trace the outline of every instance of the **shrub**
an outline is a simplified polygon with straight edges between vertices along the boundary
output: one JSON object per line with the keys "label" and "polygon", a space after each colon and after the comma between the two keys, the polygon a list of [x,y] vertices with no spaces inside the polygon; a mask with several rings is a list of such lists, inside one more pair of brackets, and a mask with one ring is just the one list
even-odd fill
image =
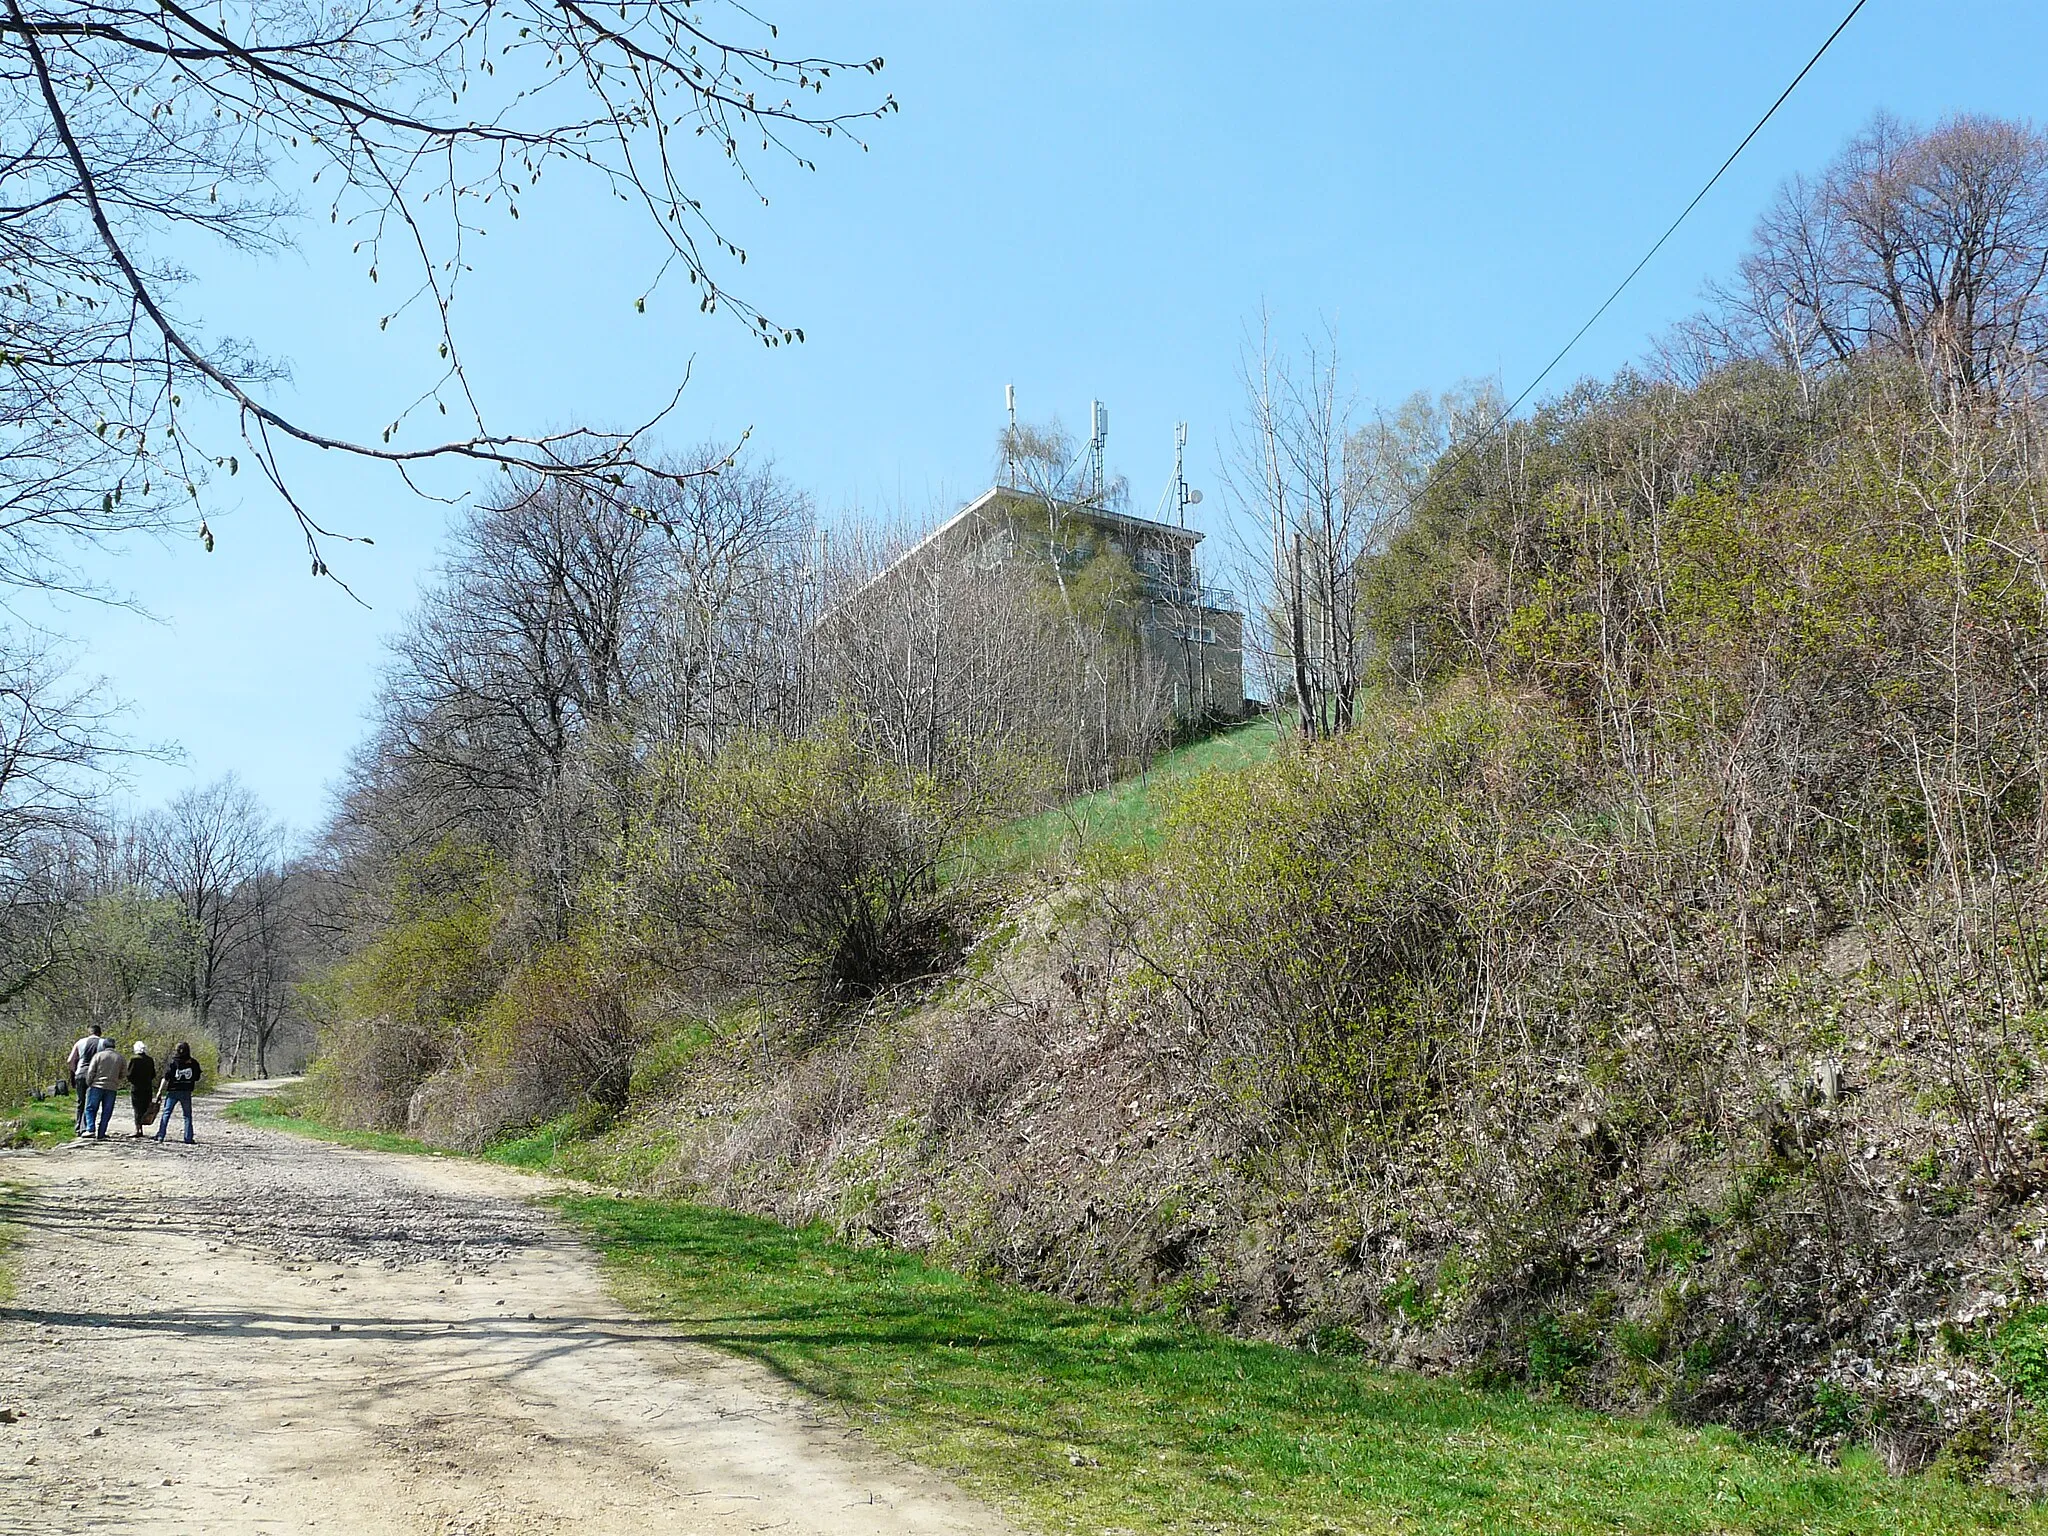
{"label": "shrub", "polygon": [[366,945],[306,989],[310,1010],[321,1023],[321,1068],[313,1075],[323,1110],[347,1124],[400,1131],[414,1123],[414,1098],[437,1074],[462,1060],[464,1029],[490,1001],[504,972],[491,948],[502,878],[500,866],[480,850],[446,842],[398,871],[389,919]]}
{"label": "shrub", "polygon": [[1462,1029],[1468,1006],[1515,956],[1503,932],[1541,915],[1529,829],[1556,795],[1574,757],[1571,743],[1542,711],[1463,691],[1414,715],[1386,715],[1356,739],[1284,756],[1257,771],[1193,780],[1170,815],[1166,853],[1144,899],[1157,905],[1175,942],[1184,995],[1200,1010],[1193,1024],[1218,1044],[1234,1081],[1292,1118],[1401,1131],[1431,1113],[1471,1063]]}
{"label": "shrub", "polygon": [[1528,1379],[1535,1384],[1553,1387],[1565,1387],[1575,1383],[1598,1358],[1600,1344],[1587,1319],[1543,1315],[1530,1325],[1526,1342]]}
{"label": "shrub", "polygon": [[1029,1071],[1035,1055],[1017,1033],[1011,1020],[997,1014],[973,1014],[958,1022],[956,1029],[933,1046],[923,1125],[927,1134],[941,1135],[968,1128],[1001,1105]]}
{"label": "shrub", "polygon": [[1819,1437],[1851,1434],[1856,1430],[1861,1414],[1861,1405],[1853,1392],[1833,1382],[1821,1381],[1815,1384],[1812,1391],[1809,1421],[1814,1434]]}
{"label": "shrub", "polygon": [[937,971],[958,951],[959,897],[941,879],[943,863],[971,819],[970,809],[929,776],[905,772],[868,754],[840,721],[809,741],[761,740],[739,743],[720,759],[700,808],[702,836],[717,849],[731,939],[755,964],[754,975],[792,987],[821,1012],[831,1013]]}

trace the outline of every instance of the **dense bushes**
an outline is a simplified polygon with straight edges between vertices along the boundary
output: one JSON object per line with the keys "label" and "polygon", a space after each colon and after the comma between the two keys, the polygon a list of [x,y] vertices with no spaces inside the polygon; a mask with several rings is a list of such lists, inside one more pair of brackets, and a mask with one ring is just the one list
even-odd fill
{"label": "dense bushes", "polygon": [[785,742],[745,739],[723,753],[707,777],[703,823],[729,903],[717,935],[728,963],[740,956],[758,961],[757,974],[795,987],[810,1006],[828,1012],[858,1003],[898,983],[924,978],[941,968],[956,946],[957,897],[942,880],[942,864],[976,816],[963,794],[946,792],[932,776],[903,771],[861,749],[843,721],[833,721],[813,739]]}
{"label": "dense bushes", "polygon": [[557,905],[532,879],[482,848],[448,841],[397,867],[381,918],[367,942],[319,988],[326,1025],[323,1077],[330,1107],[349,1118],[467,1144],[545,1120],[582,1102],[613,1115],[626,1106],[638,1047],[657,1023],[755,995],[823,1024],[880,993],[943,968],[959,942],[963,894],[946,880],[946,859],[983,813],[970,793],[897,768],[861,746],[841,720],[804,739],[744,734],[708,760],[681,753],[657,755],[628,784],[610,843],[585,859],[575,889]]}
{"label": "dense bushes", "polygon": [[1466,1082],[1499,1017],[1512,963],[1525,936],[1540,930],[1561,897],[1546,882],[1541,823],[1562,808],[1580,749],[1570,731],[1534,703],[1519,707],[1465,691],[1412,717],[1389,711],[1355,737],[1283,757],[1264,770],[1194,780],[1169,820],[1164,854],[1145,887],[1177,958],[1166,978],[1191,1030],[1243,1066],[1242,1083],[1312,1133],[1320,1125],[1397,1130],[1437,1111],[1452,1084]]}

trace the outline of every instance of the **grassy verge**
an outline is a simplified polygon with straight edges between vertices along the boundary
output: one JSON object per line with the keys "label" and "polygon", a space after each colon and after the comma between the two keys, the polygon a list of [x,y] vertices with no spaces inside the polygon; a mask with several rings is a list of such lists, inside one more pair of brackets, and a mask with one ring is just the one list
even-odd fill
{"label": "grassy verge", "polygon": [[[756,1360],[841,1409],[879,1439],[1047,1532],[1154,1533],[1570,1533],[1819,1535],[2048,1531],[2048,1510],[1937,1477],[1889,1479],[1868,1455],[1851,1452],[1840,1469],[1722,1432],[1601,1416],[1559,1405],[1221,1337],[1153,1316],[1075,1307],[1029,1291],[977,1281],[894,1251],[843,1246],[821,1229],[794,1230],[729,1212],[661,1200],[588,1195],[555,1201],[599,1249],[621,1294],[640,1311],[674,1322],[681,1336]],[[247,1102],[230,1111],[246,1122],[411,1151],[404,1138],[359,1139]],[[547,1131],[499,1149],[498,1161],[560,1167]]]}
{"label": "grassy verge", "polygon": [[557,1203],[597,1241],[628,1299],[698,1341],[759,1359],[801,1386],[843,1405],[892,1444],[1051,1531],[1812,1533],[2048,1530],[2048,1514],[2000,1494],[1934,1478],[1890,1479],[1866,1455],[1837,1470],[1724,1433],[1600,1416],[1546,1403],[1220,1337],[1155,1318],[1082,1308],[940,1270],[902,1253],[844,1247],[819,1230],[796,1231],[718,1210],[645,1200],[571,1196]]}
{"label": "grassy verge", "polygon": [[[531,1171],[552,1173],[600,1184],[628,1187],[672,1152],[672,1140],[636,1122],[621,1122],[603,1131],[585,1115],[570,1114],[520,1135],[493,1144],[476,1155],[482,1160]],[[400,1134],[342,1128],[323,1123],[295,1090],[287,1089],[274,1094],[241,1099],[225,1108],[225,1117],[243,1124],[306,1135],[341,1145],[376,1151],[451,1157],[463,1154]]]}
{"label": "grassy verge", "polygon": [[11,1303],[16,1295],[16,1282],[11,1252],[20,1239],[20,1228],[13,1218],[15,1213],[21,1209],[24,1197],[20,1188],[4,1179],[0,1179],[0,1305]]}
{"label": "grassy verge", "polygon": [[66,1097],[24,1102],[10,1117],[28,1146],[40,1149],[75,1139],[75,1100]]}
{"label": "grassy verge", "polygon": [[1160,756],[1148,772],[1037,815],[996,827],[969,841],[962,854],[968,869],[983,874],[1010,873],[1068,862],[1086,846],[1101,845],[1132,851],[1153,848],[1159,839],[1163,789],[1202,772],[1239,770],[1267,759],[1280,738],[1281,726],[1271,718],[1254,721]]}
{"label": "grassy verge", "polygon": [[257,1127],[299,1133],[335,1143],[368,1150],[431,1155],[451,1155],[418,1140],[397,1134],[351,1130],[330,1126],[313,1118],[289,1091],[278,1094],[241,1099],[227,1106],[223,1113],[230,1120]]}

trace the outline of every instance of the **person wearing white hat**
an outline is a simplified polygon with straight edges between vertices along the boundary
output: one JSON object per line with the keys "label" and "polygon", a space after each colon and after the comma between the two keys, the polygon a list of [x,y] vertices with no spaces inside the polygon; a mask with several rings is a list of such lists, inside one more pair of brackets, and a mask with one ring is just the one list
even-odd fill
{"label": "person wearing white hat", "polygon": [[158,1081],[158,1069],[145,1041],[137,1041],[129,1063],[128,1078],[134,1122],[133,1138],[140,1139],[154,1117],[156,1102],[155,1098]]}

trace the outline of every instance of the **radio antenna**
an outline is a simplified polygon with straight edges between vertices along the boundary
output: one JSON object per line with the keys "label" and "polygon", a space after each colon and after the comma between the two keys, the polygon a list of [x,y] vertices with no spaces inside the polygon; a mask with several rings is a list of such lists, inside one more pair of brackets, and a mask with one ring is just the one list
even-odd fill
{"label": "radio antenna", "polygon": [[1098,499],[1103,495],[1106,487],[1105,453],[1108,424],[1108,409],[1100,400],[1091,400],[1090,409],[1091,434],[1089,448],[1093,496]]}
{"label": "radio antenna", "polygon": [[1016,435],[1017,431],[1016,395],[1014,383],[1005,385],[1005,397],[1008,420],[1008,430],[1005,440],[1005,464],[1006,486],[1015,488],[1017,481]]}

